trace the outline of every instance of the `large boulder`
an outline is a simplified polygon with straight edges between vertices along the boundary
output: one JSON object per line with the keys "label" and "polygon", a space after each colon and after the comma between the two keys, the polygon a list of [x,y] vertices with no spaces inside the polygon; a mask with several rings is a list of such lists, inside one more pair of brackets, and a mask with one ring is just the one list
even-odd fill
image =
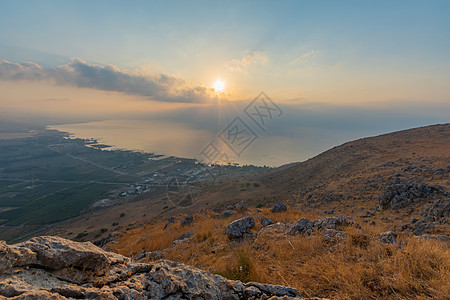
{"label": "large boulder", "polygon": [[226,230],[226,234],[230,239],[234,239],[241,238],[252,229],[255,225],[255,221],[254,221],[253,217],[246,217],[234,221],[229,224]]}
{"label": "large boulder", "polygon": [[57,270],[68,266],[76,268],[80,268],[92,270],[96,270],[106,268],[114,264],[125,263],[129,261],[129,258],[113,253],[106,255],[104,251],[90,242],[80,243],[76,243],[72,241],[53,236],[42,236],[38,237],[35,237],[25,242],[16,245],[19,249],[26,250],[30,250],[37,255],[34,264],[46,269]]}
{"label": "large boulder", "polygon": [[239,281],[234,281],[179,263],[167,261],[161,261],[151,264],[137,263],[130,259],[120,255],[102,250],[90,243],[79,243],[56,237],[45,236],[36,238],[20,244],[10,246],[0,241],[0,299],[7,299],[121,299],[300,299],[301,295],[297,290],[287,287],[267,284],[253,283],[243,283]]}

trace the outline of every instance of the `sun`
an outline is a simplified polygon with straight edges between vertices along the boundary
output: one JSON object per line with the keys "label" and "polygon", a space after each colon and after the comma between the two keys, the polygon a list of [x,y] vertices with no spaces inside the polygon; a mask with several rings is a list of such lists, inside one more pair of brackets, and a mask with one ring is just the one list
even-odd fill
{"label": "sun", "polygon": [[217,93],[223,92],[225,87],[225,83],[224,82],[220,80],[216,80],[212,86],[212,87],[215,91]]}

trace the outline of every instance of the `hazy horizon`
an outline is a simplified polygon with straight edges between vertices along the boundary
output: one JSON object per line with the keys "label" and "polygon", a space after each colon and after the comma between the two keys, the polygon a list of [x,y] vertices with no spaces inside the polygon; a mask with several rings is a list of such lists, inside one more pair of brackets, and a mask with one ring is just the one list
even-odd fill
{"label": "hazy horizon", "polygon": [[[36,123],[66,130],[83,137],[98,138],[121,148],[136,149],[168,155],[195,157],[237,117],[245,123],[257,138],[238,151],[222,145],[230,160],[245,163],[275,165],[304,160],[332,147],[350,140],[415,127],[448,122],[450,109],[450,41],[448,37],[450,4],[445,1],[383,1],[374,3],[319,1],[244,1],[215,2],[151,1],[137,1],[130,3],[115,1],[84,1],[57,3],[52,1],[0,2],[0,120]],[[244,110],[263,90],[281,111],[267,119],[263,129]]]}

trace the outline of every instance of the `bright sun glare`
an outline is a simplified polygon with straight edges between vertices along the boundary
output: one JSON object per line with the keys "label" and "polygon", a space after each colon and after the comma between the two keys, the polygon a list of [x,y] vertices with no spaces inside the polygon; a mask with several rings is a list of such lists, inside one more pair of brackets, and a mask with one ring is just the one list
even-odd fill
{"label": "bright sun glare", "polygon": [[213,85],[212,88],[214,88],[214,89],[216,93],[223,92],[224,88],[225,88],[225,84],[224,82],[220,80],[216,80]]}

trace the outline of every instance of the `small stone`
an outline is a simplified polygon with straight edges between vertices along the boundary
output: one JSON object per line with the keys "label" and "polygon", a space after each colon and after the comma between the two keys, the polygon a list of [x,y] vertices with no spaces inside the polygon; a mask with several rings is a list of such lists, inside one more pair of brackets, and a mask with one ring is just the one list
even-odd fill
{"label": "small stone", "polygon": [[244,217],[246,218],[239,219],[234,221],[229,224],[226,230],[226,235],[231,239],[241,238],[252,229],[255,225],[255,223],[253,217]]}
{"label": "small stone", "polygon": [[265,226],[271,225],[275,223],[270,219],[266,217],[264,217],[264,218],[261,222],[262,225]]}
{"label": "small stone", "polygon": [[190,215],[186,216],[181,222],[182,227],[183,226],[190,225],[193,221],[194,220],[192,215]]}
{"label": "small stone", "polygon": [[280,203],[276,203],[272,208],[271,211],[275,213],[276,212],[283,212],[287,210],[287,208],[284,204]]}
{"label": "small stone", "polygon": [[377,239],[382,243],[387,244],[396,244],[397,242],[397,234],[390,231],[382,233],[381,233],[377,235]]}
{"label": "small stone", "polygon": [[304,218],[299,219],[293,226],[288,229],[286,233],[290,235],[301,234],[299,235],[307,234],[311,234],[313,230],[313,222],[312,222],[306,218],[302,217]]}

